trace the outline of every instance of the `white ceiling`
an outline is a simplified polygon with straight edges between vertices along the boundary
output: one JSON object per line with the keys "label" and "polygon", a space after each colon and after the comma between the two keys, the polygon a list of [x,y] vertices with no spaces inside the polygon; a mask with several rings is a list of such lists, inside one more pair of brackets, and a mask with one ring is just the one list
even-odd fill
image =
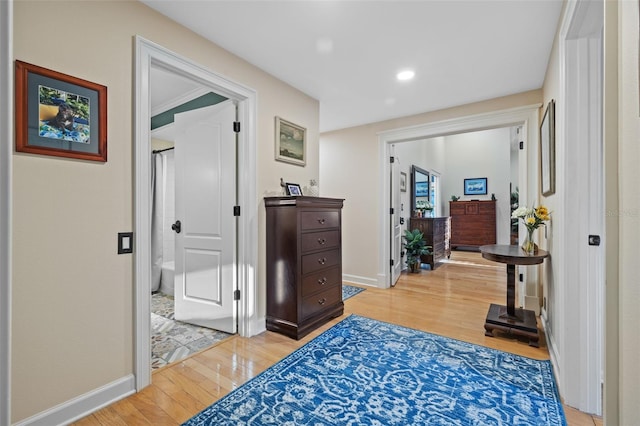
{"label": "white ceiling", "polygon": [[[146,4],[215,43],[320,101],[320,131],[327,131],[455,106],[541,88],[562,7],[562,0],[535,0],[355,1],[297,1],[141,0]],[[417,76],[410,82],[398,82],[395,77],[396,72],[408,68],[413,69]]]}

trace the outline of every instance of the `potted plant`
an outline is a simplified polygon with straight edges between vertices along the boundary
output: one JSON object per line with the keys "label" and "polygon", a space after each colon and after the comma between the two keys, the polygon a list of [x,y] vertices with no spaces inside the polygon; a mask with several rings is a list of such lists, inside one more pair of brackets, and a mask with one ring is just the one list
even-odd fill
{"label": "potted plant", "polygon": [[430,254],[431,247],[426,245],[425,241],[423,239],[423,233],[418,229],[410,230],[405,230],[404,238],[405,242],[403,246],[406,256],[405,262],[409,268],[410,272],[417,272],[420,270],[421,256],[423,255]]}

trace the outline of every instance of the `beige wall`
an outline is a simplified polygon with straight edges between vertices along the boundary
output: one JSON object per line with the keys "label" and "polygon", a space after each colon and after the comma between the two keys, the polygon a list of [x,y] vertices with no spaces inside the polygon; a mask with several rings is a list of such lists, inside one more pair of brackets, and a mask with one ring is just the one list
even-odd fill
{"label": "beige wall", "polygon": [[[638,283],[638,241],[640,241],[640,194],[638,190],[640,183],[640,143],[640,130],[638,46],[639,31],[638,20],[638,2],[622,1],[619,4],[619,28],[618,32],[619,66],[619,112],[618,157],[619,207],[616,212],[619,220],[619,279],[618,283],[619,295],[619,425],[640,425],[640,410],[638,403],[640,396],[640,334],[637,329],[640,322],[640,287]],[[611,259],[608,265],[615,265],[615,259]],[[614,301],[607,308],[615,308]],[[607,176],[616,172],[612,170],[607,172]]]}
{"label": "beige wall", "polygon": [[[105,1],[79,2],[17,0],[14,6],[14,58],[108,86],[108,160],[106,164],[23,154],[14,154],[13,193],[14,197],[12,359],[12,421],[19,421],[130,374],[133,369],[133,255],[117,255],[116,233],[133,230],[133,165],[132,128],[134,35],[140,35],[257,91],[257,137],[259,233],[256,240],[259,250],[258,278],[260,315],[264,315],[265,241],[263,195],[279,193],[279,178],[303,184],[318,176],[318,102],[232,55],[135,1]],[[276,114],[308,129],[308,165],[304,168],[274,161],[274,118]]]}
{"label": "beige wall", "polygon": [[539,103],[542,99],[542,90],[535,90],[519,94],[442,110],[325,133],[321,134],[320,153],[320,187],[322,195],[346,198],[343,213],[343,274],[363,278],[362,283],[372,284],[377,281],[379,244],[378,237],[380,196],[378,186],[380,179],[378,132],[401,128],[438,121]]}

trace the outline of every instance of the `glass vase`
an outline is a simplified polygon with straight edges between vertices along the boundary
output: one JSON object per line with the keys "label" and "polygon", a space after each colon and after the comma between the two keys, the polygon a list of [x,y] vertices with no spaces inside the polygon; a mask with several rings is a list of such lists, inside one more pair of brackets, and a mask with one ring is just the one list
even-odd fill
{"label": "glass vase", "polygon": [[527,235],[525,240],[522,246],[523,251],[528,254],[531,255],[535,254],[537,248],[536,245],[533,240],[533,233],[535,229],[533,229],[527,228]]}

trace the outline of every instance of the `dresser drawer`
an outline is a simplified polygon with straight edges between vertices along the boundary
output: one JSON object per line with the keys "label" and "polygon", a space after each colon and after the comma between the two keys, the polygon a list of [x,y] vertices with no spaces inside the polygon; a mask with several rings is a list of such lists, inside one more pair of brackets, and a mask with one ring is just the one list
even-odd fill
{"label": "dresser drawer", "polygon": [[337,266],[332,268],[307,275],[302,279],[302,297],[305,297],[333,286],[341,286],[341,273],[340,268]]}
{"label": "dresser drawer", "polygon": [[317,294],[303,298],[301,309],[302,317],[306,318],[320,312],[326,308],[340,302],[342,298],[342,291],[341,286],[334,286]]}
{"label": "dresser drawer", "polygon": [[334,250],[330,250],[307,255],[302,256],[302,275],[311,273],[333,266],[339,265],[341,260],[341,254],[339,249]]}
{"label": "dresser drawer", "polygon": [[321,249],[327,249],[339,247],[340,239],[340,230],[334,230],[332,231],[315,232],[311,233],[301,234],[301,249],[303,253]]}
{"label": "dresser drawer", "polygon": [[340,216],[339,211],[329,210],[320,210],[318,211],[305,211],[301,212],[301,230],[305,230],[326,229],[339,227],[340,221]]}

